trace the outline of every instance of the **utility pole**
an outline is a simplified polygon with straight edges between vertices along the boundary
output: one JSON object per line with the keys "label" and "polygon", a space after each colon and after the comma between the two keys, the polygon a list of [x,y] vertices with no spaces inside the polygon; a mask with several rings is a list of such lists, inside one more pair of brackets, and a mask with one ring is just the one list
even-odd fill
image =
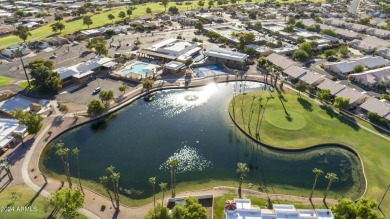
{"label": "utility pole", "polygon": [[19,57],[22,64],[22,65],[25,75],[26,78],[28,83],[28,86],[31,87],[29,79],[27,73],[22,57],[22,52],[19,47],[16,52]]}

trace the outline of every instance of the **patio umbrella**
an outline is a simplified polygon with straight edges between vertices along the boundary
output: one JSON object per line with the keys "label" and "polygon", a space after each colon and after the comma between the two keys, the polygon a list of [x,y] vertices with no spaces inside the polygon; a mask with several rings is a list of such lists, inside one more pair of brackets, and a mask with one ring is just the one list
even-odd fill
{"label": "patio umbrella", "polygon": [[232,210],[232,211],[236,209],[237,207],[236,208],[236,203],[232,200],[229,200],[225,201],[225,210]]}

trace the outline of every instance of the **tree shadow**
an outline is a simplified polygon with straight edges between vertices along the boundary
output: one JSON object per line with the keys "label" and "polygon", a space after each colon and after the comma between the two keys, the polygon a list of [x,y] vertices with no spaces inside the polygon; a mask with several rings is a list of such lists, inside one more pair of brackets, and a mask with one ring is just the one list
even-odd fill
{"label": "tree shadow", "polygon": [[325,105],[320,105],[320,108],[326,112],[328,116],[329,114],[330,118],[333,118],[337,116],[337,115],[332,109]]}
{"label": "tree shadow", "polygon": [[[12,181],[13,179],[14,178],[9,178],[8,181],[3,184],[0,188],[0,193],[4,191]],[[4,176],[8,176],[6,173]]]}
{"label": "tree shadow", "polygon": [[10,153],[7,157],[8,159],[8,163],[12,166],[18,161],[23,159],[27,151],[28,150],[29,150],[33,143],[35,139],[36,138],[33,138],[29,139],[25,142],[24,143],[17,146],[16,146],[17,148]]}
{"label": "tree shadow", "polygon": [[25,207],[29,207],[33,204],[36,199],[37,198],[39,197],[41,192],[43,191],[47,184],[46,182],[40,189],[29,202],[26,203]]}
{"label": "tree shadow", "polygon": [[304,109],[310,112],[314,111],[313,110],[313,105],[307,100],[300,97],[297,98],[298,101]]}
{"label": "tree shadow", "polygon": [[118,218],[119,214],[120,211],[115,211],[114,215],[113,215],[112,219],[114,219]]}
{"label": "tree shadow", "polygon": [[356,131],[357,131],[361,128],[360,127],[356,121],[355,118],[343,113],[344,112],[340,112],[340,114],[337,114],[337,113],[333,111],[333,109],[325,105],[321,105],[320,108],[324,110],[331,118],[336,118],[342,123],[349,126],[355,130]]}

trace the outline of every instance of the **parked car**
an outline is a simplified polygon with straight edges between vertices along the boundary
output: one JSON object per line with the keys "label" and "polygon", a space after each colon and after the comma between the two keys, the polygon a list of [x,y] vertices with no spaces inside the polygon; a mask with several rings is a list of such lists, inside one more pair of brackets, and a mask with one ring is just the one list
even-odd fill
{"label": "parked car", "polygon": [[48,58],[52,59],[56,59],[58,57],[55,55],[53,55]]}
{"label": "parked car", "polygon": [[100,92],[101,91],[101,87],[98,87],[93,90],[93,94],[96,94]]}

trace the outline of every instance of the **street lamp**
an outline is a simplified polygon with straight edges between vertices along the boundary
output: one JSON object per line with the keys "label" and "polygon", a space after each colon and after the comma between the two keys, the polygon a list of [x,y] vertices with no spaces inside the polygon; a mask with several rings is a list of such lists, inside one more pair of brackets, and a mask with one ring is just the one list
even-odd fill
{"label": "street lamp", "polygon": [[18,49],[17,47],[16,53],[19,57],[22,64],[23,69],[25,74],[26,79],[27,79],[28,84],[29,88],[31,86],[30,83],[27,73],[22,57],[22,52],[19,47]]}

